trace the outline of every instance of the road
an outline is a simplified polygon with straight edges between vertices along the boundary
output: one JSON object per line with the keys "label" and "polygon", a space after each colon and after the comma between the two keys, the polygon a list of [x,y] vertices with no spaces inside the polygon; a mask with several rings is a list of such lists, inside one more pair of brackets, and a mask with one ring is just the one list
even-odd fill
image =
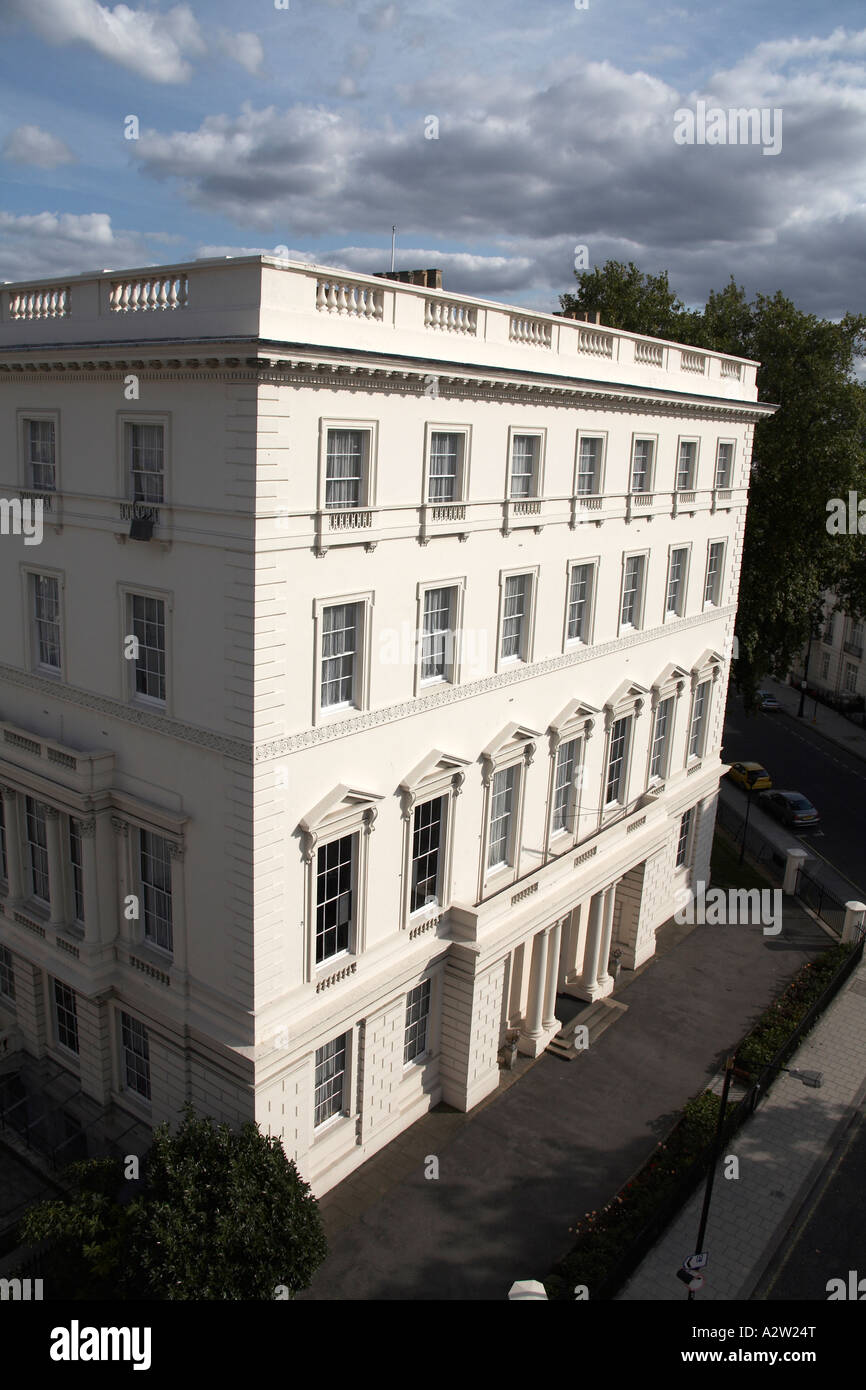
{"label": "road", "polygon": [[814,803],[821,817],[821,830],[797,835],[809,852],[821,856],[862,893],[866,893],[866,763],[825,739],[808,720],[800,720],[781,711],[747,716],[738,697],[732,693],[729,697],[721,755],[727,764],[737,760],[762,762],[779,790],[797,790]]}

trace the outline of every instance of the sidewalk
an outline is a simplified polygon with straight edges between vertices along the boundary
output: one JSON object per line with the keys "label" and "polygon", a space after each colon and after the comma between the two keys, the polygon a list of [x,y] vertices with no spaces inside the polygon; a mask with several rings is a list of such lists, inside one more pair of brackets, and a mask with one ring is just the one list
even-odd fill
{"label": "sidewalk", "polygon": [[[804,706],[804,713],[801,722],[813,728],[825,738],[857,757],[866,760],[866,731],[828,707],[807,696]],[[761,688],[776,697],[785,714],[796,717],[800,699],[800,691],[797,687],[780,682],[768,676],[761,682]]]}
{"label": "sidewalk", "polygon": [[[768,938],[751,926],[678,926],[671,921],[659,931],[657,955],[632,976],[622,978],[615,997],[628,1008],[592,1047],[571,1063],[543,1054],[515,1082],[467,1115],[439,1106],[321,1199],[321,1211],[331,1251],[302,1300],[503,1300],[514,1279],[545,1278],[555,1260],[569,1249],[574,1220],[605,1203],[641,1166],[686,1100],[711,1082],[722,1060],[800,965],[830,943],[827,934],[792,900],[786,900],[782,934]],[[439,1159],[439,1179],[425,1180],[425,1159],[432,1154]],[[803,1093],[825,1099],[829,1091]]]}
{"label": "sidewalk", "polygon": [[[709,1253],[705,1287],[695,1294],[695,1301],[749,1300],[831,1154],[843,1128],[866,1095],[866,965],[862,962],[788,1065],[823,1072],[823,1088],[813,1091],[788,1074],[781,1074],[766,1098],[727,1147],[739,1160],[739,1179],[725,1180],[723,1161],[716,1174],[704,1248]],[[684,1259],[694,1252],[704,1194],[703,1184],[617,1296],[619,1300],[686,1300],[687,1290],[675,1276]]]}

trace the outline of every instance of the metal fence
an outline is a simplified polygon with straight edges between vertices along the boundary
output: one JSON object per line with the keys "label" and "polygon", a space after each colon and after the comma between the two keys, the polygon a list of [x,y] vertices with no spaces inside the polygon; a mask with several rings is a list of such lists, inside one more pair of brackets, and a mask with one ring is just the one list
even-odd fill
{"label": "metal fence", "polygon": [[[784,870],[785,854],[780,848],[766,837],[754,824],[750,824],[745,841],[745,850],[753,861]],[[742,845],[745,821],[736,809],[719,799],[716,818],[717,822],[731,837],[738,845]]]}
{"label": "metal fence", "polygon": [[798,871],[794,892],[804,905],[813,911],[815,915],[841,937],[844,925],[846,913],[845,904],[824,884],[802,865]]}

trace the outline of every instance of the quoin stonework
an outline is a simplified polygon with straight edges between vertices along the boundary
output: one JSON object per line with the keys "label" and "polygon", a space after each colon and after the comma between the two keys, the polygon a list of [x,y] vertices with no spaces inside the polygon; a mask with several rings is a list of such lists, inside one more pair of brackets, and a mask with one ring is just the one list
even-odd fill
{"label": "quoin stonework", "polygon": [[176,1121],[185,1100],[221,1121],[259,1120],[321,1194],[440,1100],[467,1111],[497,1088],[506,1035],[534,1057],[557,1032],[557,995],[596,1000],[612,991],[611,955],[630,971],[654,954],[656,931],[709,866],[754,423],[770,408],[757,404],[756,363],[446,292],[434,276],[401,282],[257,256],[3,286],[0,325],[1,496],[44,503],[40,545],[11,530],[0,536],[0,1038],[13,1065],[51,1064],[90,1107],[120,1124]]}

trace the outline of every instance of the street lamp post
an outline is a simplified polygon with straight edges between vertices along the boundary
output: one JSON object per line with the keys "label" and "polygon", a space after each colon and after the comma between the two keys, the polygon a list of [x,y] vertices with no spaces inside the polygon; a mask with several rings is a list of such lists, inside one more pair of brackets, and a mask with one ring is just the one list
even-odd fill
{"label": "street lamp post", "polygon": [[[703,1243],[705,1239],[715,1175],[721,1151],[731,1077],[736,1063],[736,1056],[730,1056],[726,1059],[724,1078],[717,1125],[708,1174],[697,1239],[696,1253],[703,1253]],[[821,1088],[823,1081],[823,1073],[809,1070],[776,1066],[771,1069],[777,1071],[785,1071],[810,1088]],[[689,1302],[694,1299],[694,1291],[689,1288],[688,1295]]]}

